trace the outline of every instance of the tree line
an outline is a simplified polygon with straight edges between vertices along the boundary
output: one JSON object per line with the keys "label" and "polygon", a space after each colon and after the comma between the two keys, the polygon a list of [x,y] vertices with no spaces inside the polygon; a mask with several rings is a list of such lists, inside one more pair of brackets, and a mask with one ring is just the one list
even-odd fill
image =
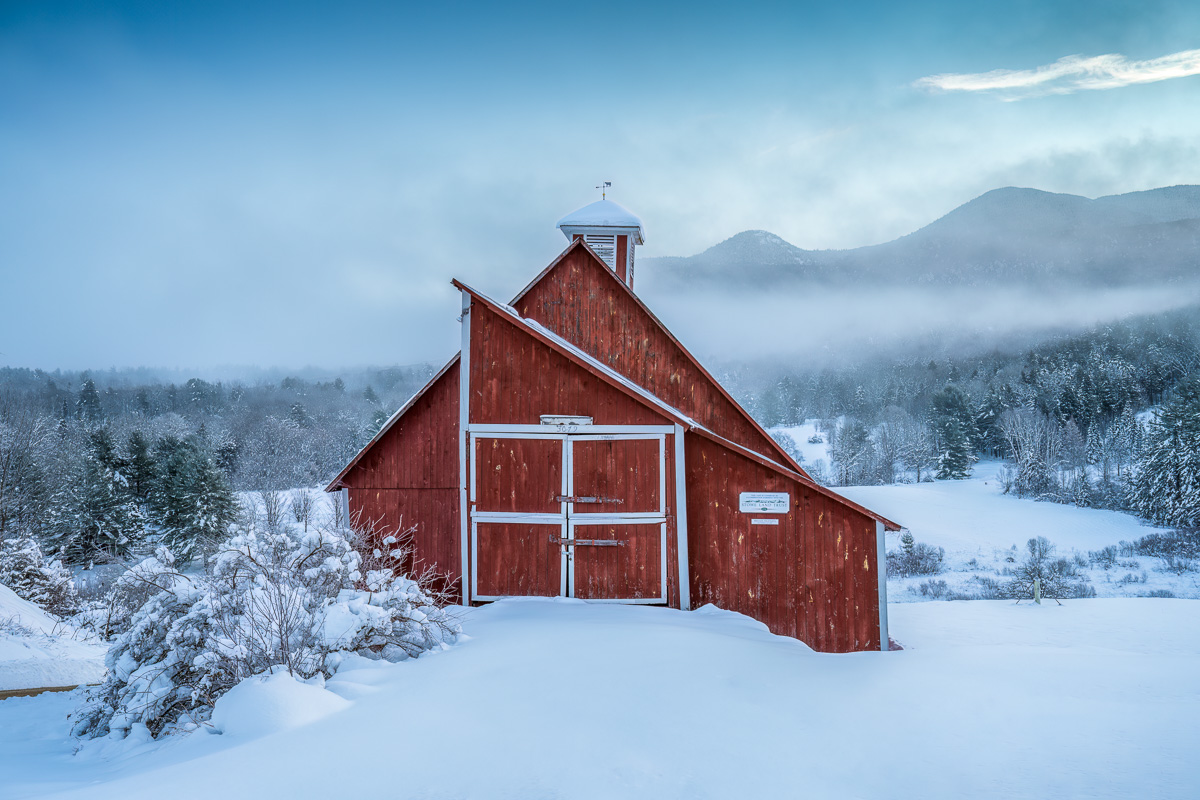
{"label": "tree line", "polygon": [[52,557],[74,564],[125,559],[149,536],[188,559],[223,538],[235,512],[234,492],[318,485],[336,473],[379,429],[392,411],[430,376],[432,369],[423,366],[353,373],[316,381],[293,377],[254,384],[211,382],[196,377],[179,384],[140,380],[142,371],[95,374],[0,368],[0,548],[29,551],[31,540]]}
{"label": "tree line", "polygon": [[817,478],[834,486],[967,477],[978,458],[1004,458],[1012,462],[1004,477],[1008,489],[1019,495],[1089,506],[1132,510],[1158,523],[1200,525],[1200,325],[1200,309],[1193,308],[1100,326],[1082,333],[1054,338],[1024,350],[925,360],[847,364],[835,369],[790,372],[767,379],[735,371],[729,376],[738,394],[765,427],[786,426],[817,418],[829,445],[829,464],[808,465]]}

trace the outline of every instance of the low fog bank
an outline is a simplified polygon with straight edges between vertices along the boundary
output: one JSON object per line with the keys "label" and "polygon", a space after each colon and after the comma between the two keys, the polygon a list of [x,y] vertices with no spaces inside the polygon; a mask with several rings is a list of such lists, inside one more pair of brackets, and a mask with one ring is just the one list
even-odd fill
{"label": "low fog bank", "polygon": [[692,291],[656,294],[644,298],[657,315],[702,361],[715,366],[741,367],[750,365],[816,369],[852,362],[963,356],[983,350],[1017,351],[1053,336],[1074,333],[1096,325],[1193,306],[1200,317],[1200,283],[1182,285],[1052,291],[1027,287],[1007,289],[945,288],[812,289],[800,294],[764,291],[733,294]]}

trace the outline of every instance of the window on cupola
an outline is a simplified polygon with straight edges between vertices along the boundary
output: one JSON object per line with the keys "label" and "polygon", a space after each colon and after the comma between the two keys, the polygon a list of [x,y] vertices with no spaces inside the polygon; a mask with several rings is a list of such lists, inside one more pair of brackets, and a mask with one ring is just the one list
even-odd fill
{"label": "window on cupola", "polygon": [[589,233],[585,235],[585,241],[608,266],[615,269],[616,253],[616,234],[597,234]]}

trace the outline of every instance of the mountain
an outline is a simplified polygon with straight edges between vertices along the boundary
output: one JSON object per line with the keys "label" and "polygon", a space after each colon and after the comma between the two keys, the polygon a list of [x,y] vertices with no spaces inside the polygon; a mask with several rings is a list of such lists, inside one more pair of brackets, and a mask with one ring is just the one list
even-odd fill
{"label": "mountain", "polygon": [[745,231],[695,256],[644,259],[642,272],[652,286],[710,286],[728,289],[796,284],[848,285],[857,283],[940,286],[1000,286],[1019,282],[1037,285],[1123,286],[1169,282],[1191,282],[1200,276],[1200,186],[1176,186],[1093,199],[1026,188],[1009,187],[990,191],[913,233],[887,243],[848,250],[803,250],[766,231]]}

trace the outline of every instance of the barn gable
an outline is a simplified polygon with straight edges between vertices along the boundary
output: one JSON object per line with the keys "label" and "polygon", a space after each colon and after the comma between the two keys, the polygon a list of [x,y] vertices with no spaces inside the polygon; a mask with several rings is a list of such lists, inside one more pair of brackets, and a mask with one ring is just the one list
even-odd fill
{"label": "barn gable", "polygon": [[577,239],[515,298],[511,305],[522,315],[538,322],[719,435],[787,465],[807,477],[805,472],[730,395],[616,274],[581,239]]}
{"label": "barn gable", "polygon": [[503,312],[497,303],[455,282],[480,303],[471,311],[470,418],[474,424],[539,424],[542,414],[580,415],[592,417],[598,424],[613,423],[647,425],[668,424],[675,421],[666,415],[666,409],[628,387],[617,385],[601,371],[591,369],[550,337],[542,336],[518,318]]}
{"label": "barn gable", "polygon": [[457,465],[458,385],[460,357],[457,353],[430,381],[392,415],[376,434],[326,487],[327,492],[349,487],[426,488],[442,487],[457,488]]}

